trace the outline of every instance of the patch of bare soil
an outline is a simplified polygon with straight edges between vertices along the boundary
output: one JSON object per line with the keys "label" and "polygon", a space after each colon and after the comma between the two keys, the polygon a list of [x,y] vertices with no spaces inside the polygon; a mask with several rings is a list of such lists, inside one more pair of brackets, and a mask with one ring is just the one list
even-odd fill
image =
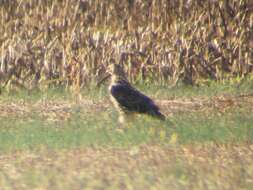
{"label": "patch of bare soil", "polygon": [[[0,117],[10,117],[10,116],[23,118],[28,117],[35,114],[47,119],[54,120],[67,120],[73,115],[77,113],[91,113],[105,111],[111,109],[112,105],[109,100],[91,101],[93,100],[82,99],[78,103],[69,101],[57,100],[54,101],[50,100],[41,100],[34,103],[22,102],[8,102],[0,101]],[[228,95],[220,96],[209,98],[190,98],[163,100],[156,100],[157,104],[161,107],[162,111],[167,115],[170,115],[179,112],[189,112],[187,111],[196,112],[216,111],[222,113],[223,113],[231,109],[244,107],[248,109],[253,112],[253,94],[243,94],[245,95],[232,96]]]}
{"label": "patch of bare soil", "polygon": [[163,100],[159,100],[158,102],[161,107],[166,113],[185,112],[192,111],[190,112],[195,112],[216,111],[222,113],[223,113],[231,109],[244,107],[249,109],[253,111],[253,94],[241,94],[243,95],[233,96],[229,95],[217,96],[210,98],[197,98],[185,99]]}

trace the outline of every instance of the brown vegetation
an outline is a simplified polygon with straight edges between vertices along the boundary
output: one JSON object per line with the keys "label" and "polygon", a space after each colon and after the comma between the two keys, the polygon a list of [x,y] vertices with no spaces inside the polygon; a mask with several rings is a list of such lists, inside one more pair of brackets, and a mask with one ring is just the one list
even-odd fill
{"label": "brown vegetation", "polygon": [[0,81],[1,86],[16,86],[29,89],[57,84],[65,86],[71,86],[78,89],[98,80],[106,70],[109,59],[117,57],[125,64],[130,80],[156,81],[171,84],[181,81],[188,84],[194,84],[203,79],[211,79],[218,80],[235,76],[243,77],[253,72],[253,54],[252,50],[253,44],[253,4],[248,0],[217,1],[213,0],[206,1],[176,0],[147,1],[121,0],[104,1],[74,0],[53,1],[35,0],[0,0],[0,7],[1,18],[0,23]]}
{"label": "brown vegetation", "polygon": [[0,155],[1,176],[0,181],[3,187],[7,189],[93,189],[167,189],[169,188],[176,189],[252,189],[253,179],[253,147],[249,144],[245,143],[241,145],[227,144],[229,145],[221,145],[211,144],[207,145],[165,146],[146,145],[124,149],[110,148],[86,148],[81,149],[52,151],[42,147],[40,151],[35,153],[30,151],[18,152]]}

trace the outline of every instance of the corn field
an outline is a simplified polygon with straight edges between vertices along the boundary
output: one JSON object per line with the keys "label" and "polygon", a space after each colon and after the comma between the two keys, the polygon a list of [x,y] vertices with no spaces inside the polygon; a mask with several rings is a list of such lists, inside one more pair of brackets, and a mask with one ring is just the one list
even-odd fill
{"label": "corn field", "polygon": [[94,84],[102,78],[106,72],[110,59],[114,58],[123,64],[131,81],[150,82],[156,82],[171,85],[181,82],[193,85],[206,80],[221,80],[236,77],[245,77],[253,74],[253,2],[249,0],[226,0],[222,1],[214,0],[157,0],[44,0],[0,0],[0,82],[1,88],[10,87],[29,89],[46,87],[57,85],[79,89]]}

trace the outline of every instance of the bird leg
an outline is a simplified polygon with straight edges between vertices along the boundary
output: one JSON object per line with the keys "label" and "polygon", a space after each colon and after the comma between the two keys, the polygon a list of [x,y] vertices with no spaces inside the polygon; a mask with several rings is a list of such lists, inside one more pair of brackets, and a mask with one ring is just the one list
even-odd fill
{"label": "bird leg", "polygon": [[120,111],[118,121],[121,126],[129,126],[129,124],[133,122],[135,118],[135,114],[122,111]]}

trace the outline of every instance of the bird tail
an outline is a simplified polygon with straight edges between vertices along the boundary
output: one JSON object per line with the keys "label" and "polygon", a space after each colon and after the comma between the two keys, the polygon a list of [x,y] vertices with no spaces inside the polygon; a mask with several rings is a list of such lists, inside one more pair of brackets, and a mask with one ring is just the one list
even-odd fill
{"label": "bird tail", "polygon": [[159,111],[154,112],[156,113],[152,113],[152,116],[163,121],[165,121],[166,117]]}

